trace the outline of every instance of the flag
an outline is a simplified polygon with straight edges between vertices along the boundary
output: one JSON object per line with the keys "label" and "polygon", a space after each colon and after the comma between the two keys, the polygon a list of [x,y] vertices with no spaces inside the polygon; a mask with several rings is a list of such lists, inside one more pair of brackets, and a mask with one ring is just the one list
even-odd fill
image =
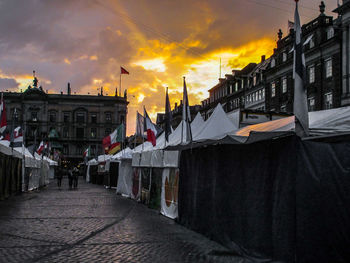
{"label": "flag", "polygon": [[10,139],[10,135],[11,134],[7,133],[3,136],[1,136],[0,140],[3,140],[10,141],[11,137]]}
{"label": "flag", "polygon": [[191,118],[189,104],[187,92],[186,82],[185,81],[185,77],[183,77],[184,81],[183,86],[183,98],[182,119],[183,123],[182,130],[182,142],[185,142],[192,141],[192,135],[190,123],[191,122]]}
{"label": "flag", "polygon": [[293,22],[289,20],[288,21],[288,30],[293,29],[294,29],[294,22]]}
{"label": "flag", "polygon": [[22,143],[23,141],[23,137],[21,128],[20,126],[14,129],[13,138],[13,142],[16,143]]}
{"label": "flag", "polygon": [[166,93],[165,111],[165,138],[168,143],[169,139],[169,136],[172,132],[171,122],[172,122],[171,108],[168,93],[168,88],[167,86]]}
{"label": "flag", "polygon": [[91,153],[90,146],[84,151],[83,156],[85,158],[86,158],[91,156]]}
{"label": "flag", "polygon": [[135,135],[138,136],[143,137],[144,135],[144,129],[145,131],[144,124],[144,116],[142,116],[137,110],[136,123],[136,131]]}
{"label": "flag", "polygon": [[0,133],[3,133],[5,130],[7,126],[7,122],[6,113],[5,103],[3,99],[3,93],[1,93],[0,111]]}
{"label": "flag", "polygon": [[295,131],[298,136],[303,137],[308,136],[309,130],[308,112],[307,103],[307,92],[305,82],[306,74],[305,59],[303,51],[302,39],[302,35],[300,23],[300,19],[298,11],[298,0],[296,0],[295,17],[294,29],[295,33],[294,54],[293,72],[294,84],[294,102],[295,126]]}
{"label": "flag", "polygon": [[129,72],[125,69],[123,67],[119,67],[121,68],[121,74],[129,74]]}
{"label": "flag", "polygon": [[103,139],[102,143],[105,150],[108,154],[114,154],[121,149],[121,143],[123,142],[124,130],[124,124],[120,124],[112,133],[104,138]]}
{"label": "flag", "polygon": [[147,141],[150,141],[154,147],[155,145],[156,147],[156,138],[158,134],[157,128],[156,127],[152,122],[147,113],[145,107],[144,109],[144,116],[145,120],[144,121],[144,128],[147,133]]}
{"label": "flag", "polygon": [[42,140],[36,152],[40,155],[41,155],[45,147],[45,145],[43,141]]}

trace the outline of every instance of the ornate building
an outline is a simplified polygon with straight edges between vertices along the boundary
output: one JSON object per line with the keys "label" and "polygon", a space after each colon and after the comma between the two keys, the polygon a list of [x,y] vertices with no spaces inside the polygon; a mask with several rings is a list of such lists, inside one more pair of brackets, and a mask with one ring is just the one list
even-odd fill
{"label": "ornate building", "polygon": [[[277,45],[271,57],[265,60],[264,55],[258,65],[251,63],[241,70],[233,70],[231,74],[226,74],[224,79],[219,79],[219,83],[209,90],[209,98],[202,101],[201,114],[207,119],[217,104],[221,103],[227,113],[237,111],[258,114],[268,114],[282,117],[293,113],[294,86],[293,73],[293,56],[294,30],[290,29],[288,35],[283,38],[283,33],[279,29]],[[350,4],[350,0],[344,0],[342,5],[333,11],[339,14],[336,19],[325,15],[325,5],[323,0],[319,6],[320,15],[302,26],[303,42],[306,64],[306,75],[305,82],[307,90],[309,111],[321,110],[350,105]]]}
{"label": "ornate building", "polygon": [[[67,94],[49,94],[44,92],[42,88],[38,86],[36,77],[34,78],[33,87],[29,86],[25,91],[20,93],[14,92],[4,92],[4,99],[6,104],[8,124],[14,123],[24,128],[25,134],[25,144],[27,147],[31,145],[38,145],[41,140],[49,141],[51,147],[59,150],[68,161],[78,162],[82,160],[83,151],[90,145],[92,156],[103,154],[102,142],[102,138],[111,133],[116,127],[122,123],[126,124],[127,108],[128,103],[126,97],[114,96],[103,96],[103,92],[102,88],[98,96],[94,95],[75,95],[71,94],[71,88],[68,82]],[[17,114],[13,114],[16,108]]]}

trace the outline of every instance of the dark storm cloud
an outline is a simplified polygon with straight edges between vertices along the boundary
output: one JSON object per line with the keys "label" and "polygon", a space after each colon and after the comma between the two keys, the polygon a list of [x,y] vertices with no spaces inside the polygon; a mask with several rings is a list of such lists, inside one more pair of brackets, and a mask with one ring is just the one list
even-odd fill
{"label": "dark storm cloud", "polygon": [[15,81],[17,80],[6,78],[0,78],[0,90],[4,91],[5,90],[13,90],[18,88],[19,85],[20,84]]}

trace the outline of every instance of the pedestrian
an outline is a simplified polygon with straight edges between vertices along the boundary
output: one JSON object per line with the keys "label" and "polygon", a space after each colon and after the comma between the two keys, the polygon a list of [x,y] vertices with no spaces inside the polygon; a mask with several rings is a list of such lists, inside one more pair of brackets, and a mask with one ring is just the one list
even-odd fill
{"label": "pedestrian", "polygon": [[73,172],[73,185],[74,189],[76,189],[78,185],[79,169],[76,167],[74,167]]}
{"label": "pedestrian", "polygon": [[69,185],[69,189],[72,189],[73,181],[73,172],[71,168],[69,168],[68,173]]}
{"label": "pedestrian", "polygon": [[61,189],[61,185],[62,181],[63,173],[62,167],[59,166],[57,170],[57,176],[56,174],[57,181],[57,185],[59,189]]}

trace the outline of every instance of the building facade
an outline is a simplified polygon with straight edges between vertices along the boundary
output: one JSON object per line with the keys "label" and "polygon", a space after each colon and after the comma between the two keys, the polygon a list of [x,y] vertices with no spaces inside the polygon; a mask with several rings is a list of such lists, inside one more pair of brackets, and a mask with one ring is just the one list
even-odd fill
{"label": "building facade", "polygon": [[[320,15],[310,22],[302,26],[302,35],[306,66],[305,86],[306,85],[308,101],[308,111],[322,110],[339,107],[341,106],[341,40],[341,32],[339,29],[338,20],[333,20],[333,17],[324,15],[325,7],[322,1],[320,8]],[[294,30],[290,30],[289,34],[283,39],[281,29],[278,34],[277,48],[275,49],[268,67],[265,72],[266,84],[265,88],[266,100],[266,109],[271,111],[284,112],[293,112],[294,85],[293,74],[293,58]]]}
{"label": "building facade", "polygon": [[[306,71],[305,82],[308,98],[308,107],[309,111],[323,110],[350,105],[350,0],[344,0],[343,4],[333,11],[339,14],[336,19],[325,15],[325,5],[323,0],[319,6],[320,15],[302,27],[302,38],[306,64]],[[259,65],[251,63],[241,70],[234,70],[223,79],[219,79],[219,83],[209,90],[209,98],[202,101],[201,114],[207,119],[217,104],[221,103],[227,113],[240,110],[242,112],[247,110],[256,112],[275,113],[282,116],[293,113],[294,88],[293,71],[294,30],[290,29],[287,36],[283,38],[283,33],[279,29],[277,45],[271,57],[267,59],[263,56]]]}
{"label": "building facade", "polygon": [[102,146],[102,139],[113,131],[116,127],[122,123],[126,124],[127,110],[128,101],[126,97],[114,96],[103,96],[102,90],[98,96],[94,95],[72,95],[69,83],[66,94],[46,94],[41,87],[37,87],[37,81],[34,81],[33,87],[29,86],[23,93],[11,92],[4,92],[4,99],[6,104],[8,125],[15,124],[11,126],[20,126],[24,129],[25,135],[25,144],[27,147],[31,145],[38,145],[41,140],[48,141],[51,147],[56,149],[63,154],[63,158],[75,162],[82,161],[83,151],[90,146],[92,156],[96,156],[105,152]]}

